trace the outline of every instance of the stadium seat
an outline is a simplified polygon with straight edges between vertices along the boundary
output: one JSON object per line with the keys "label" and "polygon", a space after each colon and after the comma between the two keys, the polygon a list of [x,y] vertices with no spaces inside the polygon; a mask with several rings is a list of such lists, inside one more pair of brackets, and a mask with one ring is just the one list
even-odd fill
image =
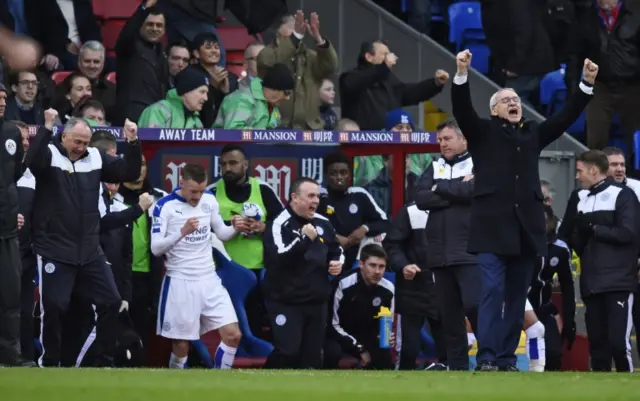
{"label": "stadium seat", "polygon": [[135,11],[137,7],[139,7],[141,2],[138,0],[92,0],[93,11],[97,18],[104,20],[111,19],[129,19]]}
{"label": "stadium seat", "polygon": [[640,169],[640,130],[639,130],[634,133],[633,137],[634,155],[634,167],[636,170]]}
{"label": "stadium seat", "polygon": [[55,71],[51,76],[52,80],[58,85],[64,81],[64,79],[72,73],[72,71]]}
{"label": "stadium seat", "polygon": [[243,335],[242,341],[238,351],[238,356],[249,357],[265,357],[269,355],[273,349],[273,346],[267,342],[254,336],[250,329],[245,309],[244,302],[248,293],[257,285],[257,280],[253,272],[228,259],[214,247],[213,252],[217,268],[216,270],[231,298],[238,318],[238,322]]}
{"label": "stadium seat", "polygon": [[540,84],[540,96],[539,100],[541,105],[547,105],[551,104],[555,92],[562,90],[566,90],[566,86],[564,80],[564,69],[560,69],[555,71],[548,73],[542,80]]}
{"label": "stadium seat", "polygon": [[482,25],[481,16],[481,8],[479,2],[459,2],[450,5],[448,10],[449,18],[449,41],[455,44],[458,51],[462,48],[465,42],[482,41],[486,39]]}
{"label": "stadium seat", "polygon": [[106,80],[107,80],[115,84],[116,84],[117,81],[116,76],[116,72],[112,72],[106,75]]}
{"label": "stadium seat", "polygon": [[244,61],[244,51],[236,50],[226,51],[226,58],[227,64],[243,65]]}
{"label": "stadium seat", "polygon": [[473,55],[471,63],[471,67],[475,69],[479,72],[485,74],[485,75],[489,73],[489,61],[490,51],[488,46],[483,42],[473,40],[463,42],[462,48],[468,48]]}
{"label": "stadium seat", "polygon": [[103,44],[108,51],[114,49],[120,32],[126,23],[126,20],[107,20],[102,24],[101,29]]}
{"label": "stadium seat", "polygon": [[227,63],[227,67],[226,65],[227,70],[233,73],[239,78],[243,77],[243,75],[246,71],[246,67],[243,65],[239,65]]}
{"label": "stadium seat", "polygon": [[246,28],[242,26],[229,27],[225,26],[217,27],[217,31],[219,39],[224,45],[225,51],[229,52],[234,50],[239,51],[244,51],[249,44],[255,40],[254,36],[249,35]]}

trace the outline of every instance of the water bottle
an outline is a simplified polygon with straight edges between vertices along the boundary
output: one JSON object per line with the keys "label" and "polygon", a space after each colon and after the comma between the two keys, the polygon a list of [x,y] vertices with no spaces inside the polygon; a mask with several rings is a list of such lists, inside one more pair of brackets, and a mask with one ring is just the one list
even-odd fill
{"label": "water bottle", "polygon": [[[261,212],[259,206],[253,203],[252,203],[247,202],[243,204],[243,206],[242,216],[245,217],[251,218],[257,221],[260,221],[261,217]],[[251,237],[255,235],[256,234],[250,234],[242,233],[244,236]]]}
{"label": "water bottle", "polygon": [[379,320],[380,327],[379,344],[380,349],[387,349],[391,348],[391,336],[393,327],[393,317],[391,312],[389,308],[381,306],[379,314],[375,317]]}

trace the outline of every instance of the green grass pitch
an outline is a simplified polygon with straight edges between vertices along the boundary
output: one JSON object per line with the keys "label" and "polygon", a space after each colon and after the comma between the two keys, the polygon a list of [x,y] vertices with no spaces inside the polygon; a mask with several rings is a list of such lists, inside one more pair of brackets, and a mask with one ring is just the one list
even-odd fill
{"label": "green grass pitch", "polygon": [[614,401],[640,401],[640,376],[631,374],[555,373],[510,373],[388,372],[338,371],[283,371],[247,370],[219,371],[192,370],[178,371],[165,369],[153,370],[33,369],[0,369],[0,400],[5,401],[202,401],[206,400],[225,401],[343,401],[413,401],[443,401],[447,400],[466,401],[528,401],[573,400]]}

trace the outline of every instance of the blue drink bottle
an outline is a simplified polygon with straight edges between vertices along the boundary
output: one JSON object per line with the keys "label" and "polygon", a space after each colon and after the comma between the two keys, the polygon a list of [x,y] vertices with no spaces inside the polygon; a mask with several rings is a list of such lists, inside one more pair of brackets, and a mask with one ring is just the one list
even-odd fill
{"label": "blue drink bottle", "polygon": [[391,348],[391,338],[393,322],[393,317],[391,312],[389,308],[382,306],[379,313],[376,317],[379,321],[380,326],[379,345],[380,348],[385,349]]}

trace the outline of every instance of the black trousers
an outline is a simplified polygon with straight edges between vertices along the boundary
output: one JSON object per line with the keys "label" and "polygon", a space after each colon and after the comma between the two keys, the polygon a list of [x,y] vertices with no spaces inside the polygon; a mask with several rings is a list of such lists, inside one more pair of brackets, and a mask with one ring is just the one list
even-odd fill
{"label": "black trousers", "polygon": [[87,304],[96,305],[98,313],[98,327],[104,327],[104,332],[94,346],[100,347],[100,354],[108,358],[112,357],[116,344],[116,330],[117,314],[121,301],[111,269],[104,258],[97,259],[83,265],[72,265],[49,260],[44,257],[38,256],[38,267],[42,315],[42,343],[43,351],[38,361],[39,365],[43,367],[56,367],[60,365],[63,324],[74,292]]}
{"label": "black trousers", "polygon": [[152,287],[153,283],[152,277],[150,273],[132,272],[132,299],[129,308],[129,314],[135,331],[140,337],[146,350],[150,334],[155,333],[155,320],[153,314],[153,302],[154,304],[153,294],[160,289],[154,292]]}
{"label": "black trousers", "polygon": [[429,327],[429,330],[435,342],[437,355],[439,362],[446,364],[447,353],[444,332],[442,322],[439,318],[435,318],[428,316],[423,316],[408,314],[401,314],[398,320],[399,329],[398,354],[399,359],[397,365],[399,370],[416,370],[416,359],[422,348],[422,342],[421,331],[425,324],[425,320]]}
{"label": "black trousers", "polygon": [[447,353],[447,360],[450,370],[469,370],[468,344],[465,317],[469,320],[475,333],[477,329],[478,304],[481,296],[481,272],[478,265],[470,264],[466,265],[449,266],[433,269],[434,279],[434,289],[441,318],[445,337],[445,342]]}
{"label": "black trousers", "polygon": [[[263,333],[263,327],[269,324],[268,316],[262,291],[262,284],[260,279],[261,273],[261,269],[252,269],[252,271],[256,276],[257,280],[257,284],[248,294],[245,300],[245,309],[248,321],[249,327],[253,335],[259,338],[263,338]],[[264,338],[266,340],[272,343],[272,338]]]}
{"label": "black trousers", "polygon": [[21,317],[20,334],[21,353],[24,358],[30,360],[35,360],[35,347],[34,340],[35,336],[34,329],[34,312],[35,302],[34,293],[36,285],[35,281],[37,273],[37,267],[35,255],[29,253],[22,256],[21,300],[21,309],[20,313]]}
{"label": "black trousers", "polygon": [[545,326],[545,343],[546,347],[545,356],[545,371],[560,371],[562,362],[562,341],[561,336],[556,319],[555,313],[551,313],[556,309],[552,304],[547,307],[544,306],[535,311],[539,321]]}
{"label": "black trousers", "polygon": [[610,292],[583,297],[583,301],[585,305],[585,320],[590,352],[592,371],[611,372],[611,358],[612,356],[617,372],[629,372],[634,370],[632,360],[630,338],[630,334],[632,322],[633,293],[627,292]]}
{"label": "black trousers", "polygon": [[638,354],[640,357],[640,298],[639,300],[640,294],[640,283],[634,295],[633,314],[633,321],[636,338],[636,345]]}
{"label": "black trousers", "polygon": [[300,305],[286,304],[270,300],[265,300],[272,328],[274,349],[267,359],[264,368],[269,369],[319,369],[322,365],[322,351],[325,339],[327,315],[327,304],[304,304]]}
{"label": "black trousers", "polygon": [[[371,358],[371,361],[364,369],[383,370],[390,370],[394,367],[392,359],[392,348],[386,349],[380,348],[378,344],[374,342],[368,341],[362,343],[365,349],[369,354]],[[344,350],[339,342],[332,338],[326,338],[323,350],[323,369],[338,369],[340,360],[346,355],[350,354]],[[359,359],[360,359],[360,355],[351,355]]]}
{"label": "black trousers", "polygon": [[10,362],[16,360],[20,353],[20,344],[21,304],[21,283],[22,267],[20,255],[18,238],[10,238],[8,239],[0,239],[0,364],[4,361]]}

